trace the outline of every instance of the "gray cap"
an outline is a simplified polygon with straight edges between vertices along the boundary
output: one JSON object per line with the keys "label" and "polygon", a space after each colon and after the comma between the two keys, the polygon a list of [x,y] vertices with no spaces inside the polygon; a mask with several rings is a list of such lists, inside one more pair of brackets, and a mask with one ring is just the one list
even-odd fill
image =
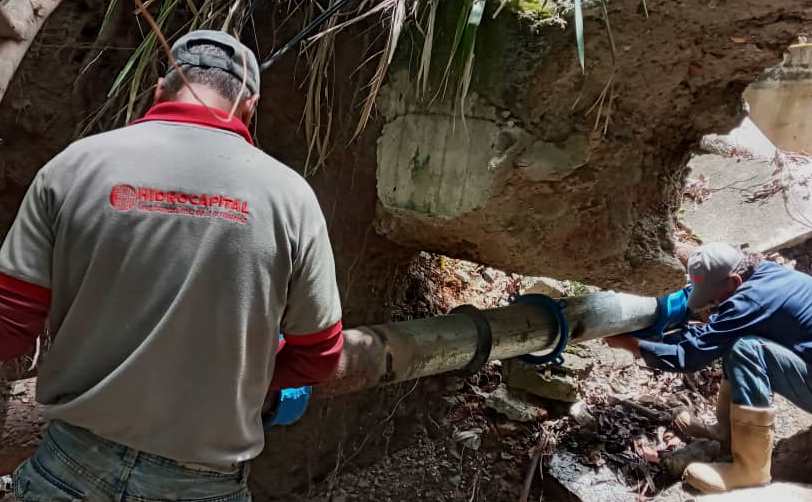
{"label": "gray cap", "polygon": [[[245,77],[246,87],[255,95],[259,93],[260,73],[259,64],[255,55],[250,49],[235,38],[223,31],[207,30],[197,30],[188,33],[176,41],[172,48],[172,53],[179,66],[184,67],[188,66],[206,68],[216,68],[229,73],[242,82]],[[198,45],[213,45],[221,48],[228,54],[228,58],[220,57],[209,54],[194,54],[190,52],[190,48]],[[243,71],[244,66],[247,70],[246,76]],[[167,73],[171,72],[175,68],[170,68]]]}
{"label": "gray cap", "polygon": [[743,260],[744,256],[740,250],[728,244],[722,243],[711,243],[699,247],[689,256],[687,268],[693,288],[688,300],[688,307],[695,310],[706,306],[724,293],[727,286],[727,280],[730,275]]}

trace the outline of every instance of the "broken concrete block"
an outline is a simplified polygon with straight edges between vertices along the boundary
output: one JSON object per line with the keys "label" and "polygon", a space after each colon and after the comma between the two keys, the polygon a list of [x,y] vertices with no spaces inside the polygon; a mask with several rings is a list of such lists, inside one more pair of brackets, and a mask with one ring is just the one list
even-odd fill
{"label": "broken concrete block", "polygon": [[584,401],[576,401],[570,408],[569,413],[578,424],[583,428],[590,431],[597,431],[598,425],[596,418],[593,415]]}
{"label": "broken concrete block", "polygon": [[594,365],[594,359],[569,352],[564,352],[563,357],[564,361],[563,365],[554,369],[554,371],[562,371],[567,374],[579,379],[586,378],[591,371]]}
{"label": "broken concrete block", "polygon": [[548,413],[542,408],[534,405],[520,398],[518,394],[512,393],[502,384],[498,388],[486,396],[485,403],[486,406],[506,416],[508,419],[521,422],[532,422],[544,417]]}
{"label": "broken concrete block", "polygon": [[536,280],[534,284],[525,291],[524,294],[543,294],[551,297],[552,298],[559,298],[567,296],[566,288],[562,282],[551,278],[541,277]]}
{"label": "broken concrete block", "polygon": [[0,0],[0,39],[7,38],[15,40],[22,40],[26,39],[35,15],[34,9],[30,0]]}
{"label": "broken concrete block", "polygon": [[505,362],[505,382],[510,388],[519,389],[543,398],[566,402],[575,402],[579,399],[577,395],[578,387],[578,380],[586,377],[593,365],[591,360],[572,354],[564,353],[564,366],[540,371],[535,366],[516,359]]}

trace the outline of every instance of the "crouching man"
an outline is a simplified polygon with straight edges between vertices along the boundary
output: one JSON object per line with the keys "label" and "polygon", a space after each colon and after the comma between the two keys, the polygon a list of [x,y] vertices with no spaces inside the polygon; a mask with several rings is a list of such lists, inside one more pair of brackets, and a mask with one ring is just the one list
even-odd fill
{"label": "crouching man", "polygon": [[[716,243],[699,247],[689,256],[687,264],[691,285],[686,290],[669,295],[658,303],[671,308],[661,308],[658,327],[673,322],[683,323],[677,332],[662,336],[661,332],[617,336],[605,340],[609,346],[625,349],[644,359],[648,366],[668,371],[693,372],[719,358],[723,359],[725,376],[718,395],[716,424],[704,424],[685,412],[677,417],[678,424],[693,435],[714,438],[731,445],[732,463],[692,463],[686,469],[683,479],[702,492],[722,492],[738,488],[768,484],[772,478],[770,474],[775,410],[772,406],[772,394],[780,394],[804,410],[812,411],[812,277],[762,260],[759,255],[744,253],[727,244]],[[687,310],[697,311],[710,307],[715,309],[705,325],[688,325],[684,323]]]}

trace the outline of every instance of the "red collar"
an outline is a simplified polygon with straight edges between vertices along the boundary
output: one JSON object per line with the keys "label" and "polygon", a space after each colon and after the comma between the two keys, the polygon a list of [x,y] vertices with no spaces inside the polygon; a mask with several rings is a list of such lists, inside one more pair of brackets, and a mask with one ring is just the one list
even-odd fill
{"label": "red collar", "polygon": [[[184,102],[164,102],[154,105],[141,119],[131,122],[135,124],[150,121],[167,121],[200,125],[230,131],[239,134],[253,146],[253,139],[247,127],[240,119],[233,117],[229,120],[227,113],[219,109],[205,107],[199,104]],[[222,120],[212,115],[222,116]]]}

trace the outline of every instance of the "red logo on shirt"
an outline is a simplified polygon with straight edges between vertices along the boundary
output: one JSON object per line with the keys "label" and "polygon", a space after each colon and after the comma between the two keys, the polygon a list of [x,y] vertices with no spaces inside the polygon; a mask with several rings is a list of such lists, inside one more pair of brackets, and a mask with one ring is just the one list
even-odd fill
{"label": "red logo on shirt", "polygon": [[113,187],[110,194],[110,203],[113,208],[122,211],[128,211],[135,207],[137,200],[137,192],[133,186],[121,184]]}
{"label": "red logo on shirt", "polygon": [[243,200],[219,194],[205,194],[171,191],[145,187],[135,187],[124,184],[117,184],[111,189],[109,200],[111,207],[119,211],[125,212],[134,209],[138,211],[222,219],[243,224],[247,223],[249,213],[248,202]]}

